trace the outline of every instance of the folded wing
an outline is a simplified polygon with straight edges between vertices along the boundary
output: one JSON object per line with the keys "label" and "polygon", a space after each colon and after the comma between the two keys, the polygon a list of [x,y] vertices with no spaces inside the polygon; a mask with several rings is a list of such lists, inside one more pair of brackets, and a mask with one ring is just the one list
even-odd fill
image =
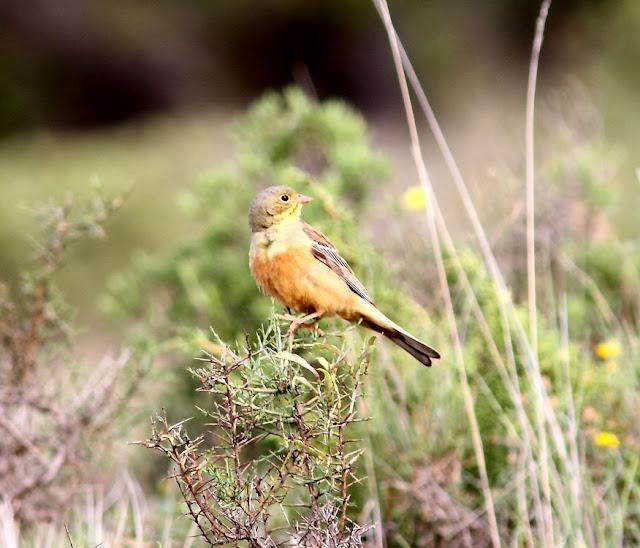
{"label": "folded wing", "polygon": [[312,243],[312,252],[315,258],[322,262],[338,275],[348,286],[353,292],[370,303],[374,304],[372,299],[361,282],[357,278],[349,265],[340,255],[336,247],[321,233],[306,223],[303,223],[303,229],[305,233],[310,239]]}

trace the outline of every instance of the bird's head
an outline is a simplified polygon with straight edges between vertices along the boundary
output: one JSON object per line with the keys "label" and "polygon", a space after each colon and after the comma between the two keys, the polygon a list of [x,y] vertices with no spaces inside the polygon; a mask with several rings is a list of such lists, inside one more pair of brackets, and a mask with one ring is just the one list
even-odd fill
{"label": "bird's head", "polygon": [[297,221],[300,217],[302,205],[311,201],[312,198],[299,193],[287,186],[271,186],[258,193],[252,202],[249,211],[249,224],[252,232],[259,232],[267,229],[276,224],[289,221]]}

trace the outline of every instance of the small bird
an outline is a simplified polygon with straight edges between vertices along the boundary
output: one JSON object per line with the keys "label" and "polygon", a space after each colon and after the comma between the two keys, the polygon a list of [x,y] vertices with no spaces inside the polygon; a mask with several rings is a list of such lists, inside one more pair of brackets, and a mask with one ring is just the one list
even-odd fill
{"label": "small bird", "polygon": [[321,317],[337,315],[350,322],[360,322],[365,326],[382,334],[426,366],[431,366],[432,359],[440,359],[440,353],[418,340],[383,314],[375,305],[371,297],[336,248],[324,235],[301,220],[302,205],[313,199],[285,186],[270,186],[256,195],[249,209],[249,223],[252,234],[249,261],[252,274],[262,292],[274,297],[286,307],[303,312],[304,316],[299,318],[291,315],[279,316],[291,321],[288,334],[293,334],[299,327],[314,328]]}

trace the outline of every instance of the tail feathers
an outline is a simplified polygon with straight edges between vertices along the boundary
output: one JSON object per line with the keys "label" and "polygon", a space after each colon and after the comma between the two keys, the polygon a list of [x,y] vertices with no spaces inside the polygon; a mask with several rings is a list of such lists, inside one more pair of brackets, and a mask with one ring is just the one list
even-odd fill
{"label": "tail feathers", "polygon": [[397,345],[403,349],[424,365],[428,367],[432,366],[432,359],[440,359],[440,355],[437,351],[406,333],[402,332],[397,332],[393,333],[387,332],[382,333]]}
{"label": "tail feathers", "polygon": [[363,315],[363,325],[382,334],[423,364],[429,367],[432,365],[432,359],[440,359],[440,354],[434,349],[423,343],[395,324],[380,312],[379,310],[375,309],[375,314],[371,314]]}

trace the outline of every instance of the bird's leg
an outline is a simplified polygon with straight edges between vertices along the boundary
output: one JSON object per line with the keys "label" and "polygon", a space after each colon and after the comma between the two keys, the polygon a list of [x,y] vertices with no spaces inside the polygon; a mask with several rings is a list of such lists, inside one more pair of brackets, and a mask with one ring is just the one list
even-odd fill
{"label": "bird's leg", "polygon": [[322,317],[323,313],[316,311],[299,318],[295,318],[291,320],[291,323],[287,331],[287,335],[292,335],[301,327],[312,329],[316,327],[319,319]]}
{"label": "bird's leg", "polygon": [[293,322],[297,321],[299,319],[297,315],[292,314],[288,312],[284,314],[275,314],[275,317],[280,320],[284,321]]}
{"label": "bird's leg", "polygon": [[324,335],[324,331],[323,330],[319,328],[319,323],[320,317],[319,317],[313,321],[302,324],[298,327],[303,328],[310,330],[315,330],[316,334],[321,337],[325,336]]}

